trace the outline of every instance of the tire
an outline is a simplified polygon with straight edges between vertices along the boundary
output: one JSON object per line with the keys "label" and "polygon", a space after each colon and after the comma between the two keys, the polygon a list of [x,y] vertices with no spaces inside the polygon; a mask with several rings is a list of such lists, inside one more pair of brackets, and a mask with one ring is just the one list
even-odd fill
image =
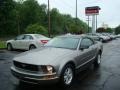
{"label": "tire", "polygon": [[73,82],[75,74],[74,71],[74,67],[70,64],[68,64],[63,68],[60,79],[60,84],[59,82],[60,86],[61,86],[65,88],[68,87],[70,87]]}
{"label": "tire", "polygon": [[103,42],[103,39],[101,38],[98,40],[101,42]]}
{"label": "tire", "polygon": [[7,45],[7,49],[8,51],[12,51],[13,49],[12,45],[10,43],[8,44]]}
{"label": "tire", "polygon": [[100,66],[101,62],[101,54],[98,54],[96,58],[94,63],[94,67],[97,68]]}
{"label": "tire", "polygon": [[29,50],[35,49],[36,48],[35,45],[30,45]]}

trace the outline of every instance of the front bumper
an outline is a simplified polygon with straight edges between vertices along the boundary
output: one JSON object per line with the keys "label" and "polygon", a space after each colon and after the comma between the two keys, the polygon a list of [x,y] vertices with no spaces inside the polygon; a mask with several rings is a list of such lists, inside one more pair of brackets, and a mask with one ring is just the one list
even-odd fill
{"label": "front bumper", "polygon": [[56,73],[50,74],[46,74],[40,75],[42,74],[37,74],[25,72],[19,70],[14,67],[11,67],[11,71],[14,76],[20,80],[28,83],[39,84],[47,84],[56,83],[60,80],[59,79],[56,75]]}

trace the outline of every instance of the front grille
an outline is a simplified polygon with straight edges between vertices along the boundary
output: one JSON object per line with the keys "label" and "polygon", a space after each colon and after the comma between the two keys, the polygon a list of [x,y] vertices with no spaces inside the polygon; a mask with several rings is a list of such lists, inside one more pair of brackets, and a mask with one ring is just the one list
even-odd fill
{"label": "front grille", "polygon": [[33,71],[39,71],[39,69],[37,65],[34,65],[23,63],[15,61],[13,61],[13,62],[15,66],[15,67],[26,70]]}

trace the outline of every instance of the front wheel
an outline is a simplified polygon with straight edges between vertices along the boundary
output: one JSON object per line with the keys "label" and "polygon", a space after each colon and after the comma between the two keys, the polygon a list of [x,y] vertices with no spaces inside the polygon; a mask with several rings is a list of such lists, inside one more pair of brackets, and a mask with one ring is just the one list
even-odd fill
{"label": "front wheel", "polygon": [[7,49],[8,51],[12,51],[13,49],[11,44],[9,44],[11,43],[7,44]]}
{"label": "front wheel", "polygon": [[98,54],[95,60],[94,65],[97,69],[100,65],[101,61],[101,56],[102,55]]}
{"label": "front wheel", "polygon": [[61,76],[60,81],[61,86],[65,87],[69,87],[72,83],[74,79],[74,69],[72,65],[70,64],[68,64],[63,68]]}

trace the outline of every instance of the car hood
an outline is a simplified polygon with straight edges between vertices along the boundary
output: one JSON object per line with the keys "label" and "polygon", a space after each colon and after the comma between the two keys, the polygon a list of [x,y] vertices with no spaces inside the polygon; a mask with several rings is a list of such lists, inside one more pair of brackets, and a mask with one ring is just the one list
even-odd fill
{"label": "car hood", "polygon": [[32,50],[33,51],[28,51],[18,55],[17,56],[13,58],[13,60],[24,63],[38,65],[50,65],[52,63],[58,61],[56,60],[60,60],[64,57],[71,55],[73,53],[74,53],[75,50],[66,49],[60,48],[53,48],[49,47],[51,48],[45,47],[41,47],[43,48]]}

